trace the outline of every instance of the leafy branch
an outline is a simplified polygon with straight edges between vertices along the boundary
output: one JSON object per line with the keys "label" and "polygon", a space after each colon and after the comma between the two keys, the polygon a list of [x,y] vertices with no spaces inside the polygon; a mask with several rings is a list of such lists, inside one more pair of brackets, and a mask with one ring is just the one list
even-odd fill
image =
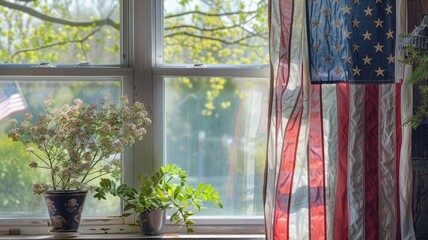
{"label": "leafy branch", "polygon": [[120,28],[120,24],[109,18],[99,19],[99,20],[79,22],[67,20],[65,19],[53,17],[49,15],[44,14],[29,7],[24,6],[19,4],[12,3],[4,0],[0,0],[0,5],[4,6],[8,8],[24,12],[30,15],[45,21],[65,25],[81,27],[102,26],[107,25],[111,26],[117,30],[121,29]]}
{"label": "leafy branch", "polygon": [[57,42],[50,44],[48,44],[33,48],[21,49],[12,54],[10,58],[11,58],[11,60],[19,55],[19,54],[27,52],[39,51],[40,50],[49,48],[61,45],[64,45],[72,43],[82,43],[86,41],[92,36],[94,35],[101,30],[101,27],[98,27],[92,31],[87,35],[80,39],[65,41]]}

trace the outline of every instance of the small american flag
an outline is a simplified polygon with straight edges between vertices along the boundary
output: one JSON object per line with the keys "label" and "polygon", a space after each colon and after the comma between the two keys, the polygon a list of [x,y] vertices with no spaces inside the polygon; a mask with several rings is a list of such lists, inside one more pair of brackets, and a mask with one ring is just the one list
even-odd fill
{"label": "small american flag", "polygon": [[396,39],[395,0],[371,0],[367,1],[353,0],[333,0],[329,1],[311,0],[307,4],[308,23],[309,55],[311,83],[332,83],[336,82],[361,83],[377,83],[394,82],[395,70],[395,43]]}
{"label": "small american flag", "polygon": [[1,86],[0,93],[0,120],[2,120],[11,114],[15,112],[25,110],[27,107],[24,99],[20,92],[18,87],[14,81],[13,83],[9,83],[4,85],[0,85]]}

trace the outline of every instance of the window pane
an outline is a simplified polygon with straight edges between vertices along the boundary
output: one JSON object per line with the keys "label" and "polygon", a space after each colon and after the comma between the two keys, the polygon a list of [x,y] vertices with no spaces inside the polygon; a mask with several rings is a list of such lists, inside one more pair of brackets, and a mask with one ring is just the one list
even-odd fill
{"label": "window pane", "polygon": [[267,0],[233,0],[229,1],[217,0],[191,0],[187,1],[165,0],[164,5],[164,62],[167,64],[194,64],[198,63],[207,64],[268,64],[268,15]]}
{"label": "window pane", "polygon": [[196,77],[188,78],[165,78],[165,102],[166,128],[165,132],[166,144],[166,163],[178,165],[188,172],[188,181],[195,186],[202,181],[213,185],[220,193],[224,202],[224,206],[222,210],[212,207],[204,210],[201,214],[209,215],[251,216],[263,214],[262,199],[262,187],[266,152],[268,93],[268,80],[264,79],[218,78],[220,77],[200,78]]}
{"label": "window pane", "polygon": [[120,5],[119,0],[49,0],[27,1],[14,0],[9,3],[0,2],[0,63],[40,63],[44,62],[66,64],[76,64],[82,62],[89,62],[93,64],[120,64],[120,58]]}
{"label": "window pane", "polygon": [[[79,78],[80,79],[64,78],[56,78],[51,81],[0,81],[0,92],[2,92],[9,86],[14,86],[20,90],[20,94],[25,101],[28,108],[22,110],[6,113],[0,110],[0,167],[0,212],[0,217],[27,216],[47,216],[47,211],[42,195],[33,195],[32,188],[33,183],[40,182],[50,177],[49,172],[44,172],[40,169],[33,170],[29,167],[29,163],[33,161],[34,156],[26,153],[23,145],[13,142],[7,137],[7,133],[10,128],[8,123],[11,118],[16,118],[19,122],[23,120],[23,116],[25,112],[30,112],[35,116],[39,115],[44,108],[44,99],[49,98],[54,99],[54,105],[58,106],[65,103],[71,103],[74,98],[79,98],[90,103],[95,103],[102,97],[108,94],[112,95],[112,99],[118,99],[121,92],[121,78],[101,79],[92,78],[90,80]],[[120,215],[120,203],[119,199],[111,197],[106,201],[98,201],[89,193],[84,210],[84,216],[103,216]],[[91,183],[97,186],[99,179]]]}

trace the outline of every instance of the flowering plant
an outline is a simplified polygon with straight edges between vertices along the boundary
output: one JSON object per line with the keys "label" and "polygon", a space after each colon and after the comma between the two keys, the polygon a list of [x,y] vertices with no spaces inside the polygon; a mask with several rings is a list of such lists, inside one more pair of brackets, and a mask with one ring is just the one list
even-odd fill
{"label": "flowering plant", "polygon": [[127,96],[122,96],[119,105],[113,103],[108,96],[99,100],[98,104],[88,104],[79,99],[75,99],[72,105],[66,104],[59,107],[52,107],[52,100],[45,100],[45,113],[39,115],[36,121],[32,123],[33,116],[29,113],[25,114],[24,119],[19,125],[16,119],[9,120],[12,127],[7,136],[14,141],[19,142],[26,146],[26,151],[34,155],[37,160],[28,164],[32,168],[38,168],[50,171],[50,183],[37,183],[33,185],[33,192],[39,194],[48,190],[61,191],[89,189],[88,183],[95,179],[109,174],[114,178],[118,178],[121,170],[120,165],[120,155],[124,147],[132,145],[136,140],[141,140],[146,132],[145,126],[151,123],[143,103],[136,102],[129,108]]}

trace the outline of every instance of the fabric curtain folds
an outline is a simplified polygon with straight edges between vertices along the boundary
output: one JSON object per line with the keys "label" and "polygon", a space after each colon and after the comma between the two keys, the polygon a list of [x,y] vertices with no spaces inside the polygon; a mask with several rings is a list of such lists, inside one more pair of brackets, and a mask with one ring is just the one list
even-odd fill
{"label": "fabric curtain folds", "polygon": [[[412,92],[410,87],[402,83],[407,73],[403,66],[395,64],[395,82],[379,84],[374,83],[364,84],[341,83],[329,84],[311,84],[310,56],[307,27],[312,26],[307,21],[308,4],[313,4],[318,1],[288,0],[269,0],[271,76],[271,91],[269,121],[268,151],[266,164],[264,197],[265,203],[266,238],[279,240],[296,239],[414,239],[411,204],[410,127],[401,124],[411,114],[412,104]],[[386,0],[360,1],[366,5],[361,6],[359,0],[347,1],[329,1],[346,5],[346,12],[348,7],[366,9],[367,5],[388,4],[394,5],[396,30],[399,34],[405,32],[405,1],[396,0],[393,4]],[[337,6],[329,11],[343,11],[343,7]],[[399,52],[394,52],[395,59],[399,59]]]}

